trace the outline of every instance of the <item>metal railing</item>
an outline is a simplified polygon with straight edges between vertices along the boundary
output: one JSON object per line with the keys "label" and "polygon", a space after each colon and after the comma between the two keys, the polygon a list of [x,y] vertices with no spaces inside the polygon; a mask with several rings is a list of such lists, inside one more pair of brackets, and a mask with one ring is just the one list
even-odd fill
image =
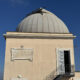
{"label": "metal railing", "polygon": [[[70,68],[71,68],[70,72],[66,72],[63,74],[57,74],[57,70],[56,69],[54,70],[46,76],[46,78],[42,80],[53,80],[58,77],[59,78],[66,77],[64,76],[69,77],[70,77],[74,76],[75,72],[75,68],[74,65],[71,65]],[[69,64],[68,66],[67,64],[66,69],[69,68]],[[59,66],[59,68],[60,68],[60,67]],[[58,68],[57,67],[57,69],[58,69]]]}
{"label": "metal railing", "polygon": [[57,74],[56,68],[55,70],[48,74],[44,80],[54,80],[52,79],[56,78]]}

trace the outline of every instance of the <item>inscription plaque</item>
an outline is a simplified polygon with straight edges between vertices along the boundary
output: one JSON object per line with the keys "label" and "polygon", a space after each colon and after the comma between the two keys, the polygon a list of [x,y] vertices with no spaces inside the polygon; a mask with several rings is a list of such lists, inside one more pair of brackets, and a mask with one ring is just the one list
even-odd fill
{"label": "inscription plaque", "polygon": [[12,56],[12,60],[31,60],[32,62],[33,56],[33,49],[28,48],[30,49],[26,48],[27,49],[23,48],[12,48],[11,51]]}

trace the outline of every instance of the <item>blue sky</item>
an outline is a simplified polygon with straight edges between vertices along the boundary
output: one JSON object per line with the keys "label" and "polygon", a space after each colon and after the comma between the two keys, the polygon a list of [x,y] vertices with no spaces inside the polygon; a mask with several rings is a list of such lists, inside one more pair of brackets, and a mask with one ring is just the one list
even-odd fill
{"label": "blue sky", "polygon": [[[4,64],[5,48],[5,40],[3,36],[3,34],[7,32],[8,31],[15,31],[17,26],[24,17],[33,10],[38,9],[36,8],[42,7],[54,13],[55,14],[61,19],[65,22],[69,29],[71,33],[72,33],[78,37],[74,40],[75,56],[76,71],[77,70],[79,70],[80,72],[80,0],[0,0],[0,78],[2,77],[3,73]],[[1,78],[0,80],[2,80]]]}

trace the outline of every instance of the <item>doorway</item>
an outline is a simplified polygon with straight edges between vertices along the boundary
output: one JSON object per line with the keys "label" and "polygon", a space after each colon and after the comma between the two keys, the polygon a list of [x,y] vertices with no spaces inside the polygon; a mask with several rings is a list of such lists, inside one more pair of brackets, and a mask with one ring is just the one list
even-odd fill
{"label": "doorway", "polygon": [[67,74],[71,73],[71,66],[70,55],[70,51],[66,50],[64,50],[64,60],[65,70],[65,74]]}

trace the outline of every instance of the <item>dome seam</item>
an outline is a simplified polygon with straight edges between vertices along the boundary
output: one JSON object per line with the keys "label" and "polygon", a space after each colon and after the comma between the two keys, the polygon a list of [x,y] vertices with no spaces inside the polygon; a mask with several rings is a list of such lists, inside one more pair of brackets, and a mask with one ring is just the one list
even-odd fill
{"label": "dome seam", "polygon": [[44,32],[44,23],[43,25],[44,21],[44,16],[45,12],[42,16],[42,32]]}
{"label": "dome seam", "polygon": [[54,22],[52,17],[51,16],[50,14],[51,20],[52,18],[53,30],[54,33],[55,31],[54,23],[53,22]]}
{"label": "dome seam", "polygon": [[50,32],[49,27],[49,25],[48,14],[46,14],[47,16],[48,28],[48,32]]}
{"label": "dome seam", "polygon": [[34,14],[32,18],[31,30],[33,33],[32,27],[34,18]]}

